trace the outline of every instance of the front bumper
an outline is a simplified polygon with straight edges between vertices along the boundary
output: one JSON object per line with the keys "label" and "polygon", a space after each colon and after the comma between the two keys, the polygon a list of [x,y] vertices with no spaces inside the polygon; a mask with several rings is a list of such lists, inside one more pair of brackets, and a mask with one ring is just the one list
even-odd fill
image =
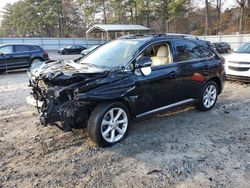
{"label": "front bumper", "polygon": [[250,64],[246,64],[234,63],[227,62],[226,64],[225,71],[226,69],[227,79],[236,80],[244,81],[245,83],[245,81],[249,82],[250,78]]}

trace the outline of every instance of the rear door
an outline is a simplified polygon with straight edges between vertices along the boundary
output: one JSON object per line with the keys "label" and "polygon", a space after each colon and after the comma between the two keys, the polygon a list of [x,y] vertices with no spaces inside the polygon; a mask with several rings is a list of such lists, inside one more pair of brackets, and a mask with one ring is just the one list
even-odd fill
{"label": "rear door", "polygon": [[207,76],[208,78],[211,73],[211,69],[209,63],[210,59],[213,58],[214,54],[204,47],[200,45],[198,45],[194,42],[190,40],[187,40],[184,39],[180,40],[175,40],[174,43],[175,56],[174,57],[174,62],[178,64],[179,66],[181,80],[180,89],[181,100],[191,99],[196,98],[198,98],[202,88],[202,85],[206,82]]}
{"label": "rear door", "polygon": [[15,56],[16,62],[20,67],[28,67],[30,64],[32,54],[31,49],[29,45],[14,45],[14,51],[13,55]]}

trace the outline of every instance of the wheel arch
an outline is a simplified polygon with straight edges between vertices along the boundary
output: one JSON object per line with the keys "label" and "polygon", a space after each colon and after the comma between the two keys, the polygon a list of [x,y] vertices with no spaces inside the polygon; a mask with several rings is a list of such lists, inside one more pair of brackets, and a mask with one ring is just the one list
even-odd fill
{"label": "wheel arch", "polygon": [[221,78],[215,77],[213,77],[209,79],[206,83],[210,82],[208,81],[213,81],[217,84],[218,88],[219,92],[218,90],[218,94],[220,94],[222,90],[222,83],[220,79]]}
{"label": "wheel arch", "polygon": [[129,102],[124,98],[119,98],[115,99],[108,100],[101,102],[97,103],[96,107],[98,104],[107,103],[112,103],[119,102],[123,104],[127,109],[131,118],[133,119],[134,117],[134,112],[129,104]]}
{"label": "wheel arch", "polygon": [[32,57],[30,61],[29,66],[31,65],[33,60],[38,59],[42,61],[43,61],[45,60],[41,57],[37,56],[33,57]]}

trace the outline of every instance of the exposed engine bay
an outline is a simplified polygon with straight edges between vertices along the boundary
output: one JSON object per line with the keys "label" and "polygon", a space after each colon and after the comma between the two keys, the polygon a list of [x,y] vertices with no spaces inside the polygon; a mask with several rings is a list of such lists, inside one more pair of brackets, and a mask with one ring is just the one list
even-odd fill
{"label": "exposed engine bay", "polygon": [[[106,85],[114,82],[126,77],[126,74],[119,74],[120,70],[110,71],[112,70],[103,69],[95,67],[90,64],[80,64],[73,61],[65,61],[50,61],[37,63],[31,66],[28,72],[30,78],[29,85],[32,89],[31,96],[27,98],[27,102],[32,105],[35,105],[40,114],[40,120],[43,125],[54,124],[58,125],[58,123],[63,130],[69,130],[84,125],[88,119],[91,111],[98,101],[110,99],[117,96],[110,95],[102,85]],[[121,89],[119,83],[111,86],[114,88]],[[133,87],[130,83],[127,87],[122,86],[123,90]],[[105,92],[105,94],[101,93]]]}
{"label": "exposed engine bay", "polygon": [[[87,89],[86,83],[93,82],[97,79],[102,77],[107,74],[107,72],[83,65],[78,64],[73,61],[54,61],[52,62],[46,62],[33,65],[30,69],[28,73],[30,77],[30,86],[32,89],[32,95],[35,100],[35,104],[40,114],[40,120],[43,125],[52,124],[59,122],[63,122],[61,127],[65,130],[71,129],[78,124],[83,123],[84,119],[83,114],[89,115],[85,104],[85,108],[81,109],[81,106],[74,101],[74,89],[81,87],[82,90]],[[82,114],[81,115],[82,118],[76,118],[78,113]],[[82,109],[86,112],[82,113]]]}

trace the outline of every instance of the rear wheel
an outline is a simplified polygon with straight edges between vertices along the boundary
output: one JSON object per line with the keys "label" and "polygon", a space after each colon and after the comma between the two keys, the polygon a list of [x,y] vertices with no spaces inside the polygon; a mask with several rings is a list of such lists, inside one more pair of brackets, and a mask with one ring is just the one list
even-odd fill
{"label": "rear wheel", "polygon": [[218,94],[218,87],[215,81],[209,81],[204,87],[198,102],[197,107],[199,110],[203,111],[207,111],[211,109],[212,109],[215,104],[217,100]]}
{"label": "rear wheel", "polygon": [[128,110],[127,109],[123,104],[119,102],[114,102],[116,103],[111,103],[101,104],[96,107],[91,114],[89,119],[87,128],[88,128],[89,133],[90,137],[98,146],[103,147],[111,146],[123,140],[126,136],[128,131],[129,123],[129,119],[130,119]]}

